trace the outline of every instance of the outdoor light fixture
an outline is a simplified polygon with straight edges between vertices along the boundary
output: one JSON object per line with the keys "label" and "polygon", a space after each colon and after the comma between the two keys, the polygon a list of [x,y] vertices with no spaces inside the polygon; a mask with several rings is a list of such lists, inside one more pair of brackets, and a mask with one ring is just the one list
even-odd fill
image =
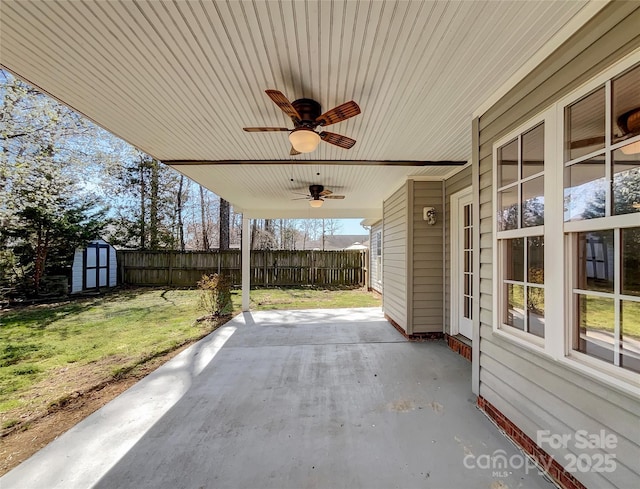
{"label": "outdoor light fixture", "polygon": [[425,220],[426,221],[428,225],[435,225],[436,223],[436,211],[434,207],[424,207],[423,210],[423,220]]}
{"label": "outdoor light fixture", "polygon": [[314,151],[320,142],[320,136],[315,131],[304,128],[297,129],[294,129],[289,135],[289,139],[294,149],[301,153],[309,153]]}
{"label": "outdoor light fixture", "polygon": [[317,198],[319,199],[314,199],[309,201],[311,207],[318,208],[322,206],[324,201],[322,200],[324,199]]}

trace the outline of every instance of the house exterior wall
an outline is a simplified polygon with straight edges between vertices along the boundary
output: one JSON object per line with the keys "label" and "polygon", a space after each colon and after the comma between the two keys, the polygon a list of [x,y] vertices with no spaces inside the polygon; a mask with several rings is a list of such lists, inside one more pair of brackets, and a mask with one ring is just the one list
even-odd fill
{"label": "house exterior wall", "polygon": [[[411,212],[410,245],[411,290],[409,308],[409,313],[412,318],[412,334],[421,333],[441,333],[443,329],[444,272],[443,265],[444,243],[443,239],[446,222],[444,218],[443,189],[444,185],[442,181],[410,181],[409,185],[413,190],[410,194],[413,198],[410,204]],[[435,207],[437,221],[435,225],[429,225],[423,218],[423,207]]]}
{"label": "house exterior wall", "polygon": [[[482,116],[479,121],[479,178],[476,182],[480,207],[480,357],[480,395],[492,404],[532,439],[536,441],[539,430],[548,430],[552,433],[575,433],[580,429],[594,434],[603,430],[616,436],[616,471],[578,471],[573,474],[585,487],[632,487],[640,478],[639,456],[640,452],[640,401],[633,394],[609,384],[577,368],[572,368],[535,349],[527,348],[493,331],[493,195],[493,144],[621,58],[640,46],[640,5],[636,2],[612,2]],[[564,466],[568,458],[581,454],[572,443],[555,449],[547,445],[543,448]],[[563,324],[547,324],[548,328],[564,328]]]}
{"label": "house exterior wall", "polygon": [[445,333],[449,334],[451,326],[451,225],[451,196],[456,193],[471,186],[472,182],[472,170],[470,166],[445,181],[445,211],[444,215],[445,229],[445,285],[444,289],[445,311]]}
{"label": "house exterior wall", "polygon": [[369,271],[370,269],[369,278],[369,287],[374,290],[382,294],[383,293],[382,270],[382,241],[380,241],[380,247],[377,239],[379,232],[381,237],[383,225],[381,221],[371,226],[370,233],[370,250]]}
{"label": "house exterior wall", "polygon": [[384,258],[382,262],[383,268],[383,280],[384,284],[383,307],[385,314],[406,331],[408,330],[407,299],[407,274],[408,270],[407,261],[408,217],[409,181],[383,202],[383,242]]}

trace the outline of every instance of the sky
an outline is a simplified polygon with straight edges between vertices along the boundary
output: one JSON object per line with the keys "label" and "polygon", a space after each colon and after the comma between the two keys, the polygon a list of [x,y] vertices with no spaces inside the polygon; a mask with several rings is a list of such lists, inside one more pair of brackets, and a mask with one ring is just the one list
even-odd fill
{"label": "sky", "polygon": [[359,218],[357,219],[340,219],[341,225],[340,230],[338,234],[345,235],[361,235],[368,234],[368,231],[363,228],[359,223],[363,220]]}

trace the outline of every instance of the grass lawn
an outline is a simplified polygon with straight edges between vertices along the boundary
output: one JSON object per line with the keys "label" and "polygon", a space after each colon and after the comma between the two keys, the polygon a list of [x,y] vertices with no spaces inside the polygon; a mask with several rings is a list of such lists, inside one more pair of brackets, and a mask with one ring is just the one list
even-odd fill
{"label": "grass lawn", "polygon": [[[581,311],[584,316],[584,320],[588,328],[612,332],[614,331],[614,303],[613,299],[591,296],[581,296],[584,297],[581,307]],[[621,331],[623,337],[631,337],[640,341],[640,302],[630,301],[622,301],[621,314]]]}
{"label": "grass lawn", "polygon": [[[199,290],[183,290],[133,289],[114,292],[100,297],[80,299],[57,304],[29,306],[0,312],[0,413],[3,429],[9,428],[22,419],[37,416],[76,392],[80,392],[123,375],[149,360],[205,335],[217,327],[211,322],[195,322],[204,312],[198,308]],[[295,289],[263,289],[251,291],[252,310],[273,309],[327,308],[380,306],[380,298],[363,290],[324,290],[299,288]],[[241,296],[240,291],[234,291],[232,297],[235,309],[240,310]]]}

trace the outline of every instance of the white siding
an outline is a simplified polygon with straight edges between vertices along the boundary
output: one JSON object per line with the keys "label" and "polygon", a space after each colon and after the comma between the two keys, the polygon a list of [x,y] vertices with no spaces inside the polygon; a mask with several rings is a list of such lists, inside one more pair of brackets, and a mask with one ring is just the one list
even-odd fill
{"label": "white siding", "polygon": [[[553,433],[574,435],[578,429],[597,434],[602,429],[617,436],[617,447],[609,452],[616,454],[616,470],[612,472],[577,472],[572,474],[586,486],[596,488],[614,487],[623,488],[636,487],[640,478],[640,402],[638,398],[586,374],[559,364],[545,355],[504,340],[493,333],[492,326],[492,164],[492,146],[494,142],[617,60],[640,46],[640,5],[636,2],[612,2],[579,32],[480,118],[480,167],[479,171],[480,231],[480,394],[491,403],[535,441],[538,430],[549,430]],[[554,450],[544,447],[560,464],[567,463],[565,456],[571,453],[578,455],[582,452],[570,444],[565,448]],[[564,328],[565,324],[547,324],[547,328]]]}
{"label": "white siding", "polygon": [[407,309],[407,248],[408,226],[408,184],[405,184],[383,203],[383,248],[384,252],[383,265],[383,281],[384,285],[383,304],[384,311],[391,319],[408,332]]}
{"label": "white siding", "polygon": [[83,249],[76,249],[74,254],[74,258],[72,267],[71,288],[71,294],[76,293],[82,291],[83,281]]}
{"label": "white siding", "polygon": [[108,282],[110,287],[115,287],[117,284],[117,255],[116,251],[114,247],[110,246],[109,249],[109,278]]}

